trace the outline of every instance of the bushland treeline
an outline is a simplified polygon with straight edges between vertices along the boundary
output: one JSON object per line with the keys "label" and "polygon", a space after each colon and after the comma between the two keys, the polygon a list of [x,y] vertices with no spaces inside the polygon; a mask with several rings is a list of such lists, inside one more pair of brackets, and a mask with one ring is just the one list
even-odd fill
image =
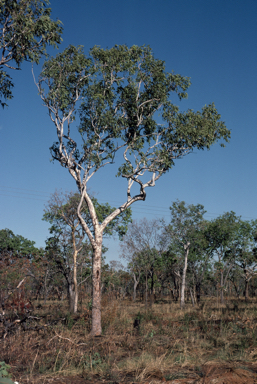
{"label": "bushland treeline", "polygon": [[[190,302],[194,306],[200,303],[202,296],[215,296],[219,302],[224,303],[226,296],[244,297],[246,301],[257,295],[257,220],[245,221],[233,212],[227,212],[210,221],[204,218],[205,211],[202,205],[188,205],[182,201],[174,201],[170,207],[171,217],[168,223],[160,219],[132,221],[130,211],[106,229],[106,236],[117,232],[120,238],[120,261],[106,261],[103,255],[101,292],[112,297],[144,301],[146,307],[150,306],[156,301],[162,300],[179,301],[182,309]],[[0,298],[2,310],[9,308],[22,313],[32,307],[35,300],[45,300],[54,299],[62,301],[68,299],[70,312],[75,313],[82,308],[83,299],[87,298],[87,304],[90,309],[92,286],[92,248],[79,224],[76,214],[77,194],[63,194],[55,192],[46,207],[43,219],[50,223],[49,234],[44,250],[36,248],[34,242],[14,233],[9,229],[1,229],[0,234],[0,283]],[[101,205],[96,201],[99,219],[103,220],[113,209],[107,204]],[[90,218],[85,209],[83,214],[90,226]]]}

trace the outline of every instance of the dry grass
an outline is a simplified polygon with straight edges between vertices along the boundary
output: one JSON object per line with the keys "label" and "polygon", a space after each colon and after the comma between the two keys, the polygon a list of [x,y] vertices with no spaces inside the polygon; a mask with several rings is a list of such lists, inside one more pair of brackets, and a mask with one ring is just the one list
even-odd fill
{"label": "dry grass", "polygon": [[[235,368],[247,363],[252,364],[257,360],[257,311],[256,302],[236,303],[232,300],[223,306],[217,304],[215,300],[207,300],[198,308],[187,307],[185,311],[180,311],[178,303],[169,304],[165,303],[152,305],[151,311],[145,312],[144,304],[110,300],[106,296],[103,300],[103,337],[95,339],[90,337],[90,319],[86,305],[78,315],[68,315],[66,303],[48,302],[46,306],[35,310],[35,315],[45,316],[36,324],[46,325],[55,321],[55,325],[45,326],[40,331],[19,329],[1,342],[0,361],[4,361],[12,366],[13,378],[22,383],[40,383],[50,377],[73,375],[80,375],[86,379],[103,378],[109,382],[117,382],[121,377],[140,382],[147,380],[175,379],[189,373],[200,380],[204,367],[211,363],[220,365],[229,363]],[[133,325],[136,318],[140,319],[140,325],[135,329]]]}

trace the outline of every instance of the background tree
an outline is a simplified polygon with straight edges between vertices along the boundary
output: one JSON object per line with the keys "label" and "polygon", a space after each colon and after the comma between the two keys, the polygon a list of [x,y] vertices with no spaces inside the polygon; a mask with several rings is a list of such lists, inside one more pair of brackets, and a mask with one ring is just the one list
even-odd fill
{"label": "background tree", "polygon": [[[44,104],[48,108],[50,117],[55,126],[58,140],[51,148],[52,157],[67,169],[76,182],[81,198],[78,208],[78,215],[93,247],[93,290],[92,335],[101,335],[101,306],[100,297],[101,275],[101,250],[104,230],[109,223],[135,202],[146,198],[146,188],[155,185],[156,181],[174,165],[175,159],[182,157],[196,149],[209,149],[211,145],[223,138],[227,142],[230,136],[213,103],[203,107],[202,111],[192,111],[180,112],[178,107],[171,102],[171,98],[174,93],[181,99],[188,97],[186,91],[190,84],[189,79],[178,74],[165,72],[165,62],[155,59],[150,47],[127,46],[123,45],[104,50],[96,46],[91,50],[88,58],[84,55],[82,47],[69,46],[64,52],[46,61],[38,81],[38,89]],[[88,193],[88,182],[99,169],[114,163],[120,157],[115,157],[118,151],[123,151],[123,161],[117,169],[117,175],[127,179],[127,200],[101,222],[99,222],[93,202]],[[80,212],[84,200],[87,204],[95,231],[91,231]],[[78,131],[73,132],[72,123],[77,111],[80,120]],[[132,186],[138,186],[132,193]],[[157,110],[160,115],[157,120]]]}
{"label": "background tree", "polygon": [[196,299],[199,304],[201,295],[201,289],[203,282],[207,278],[210,271],[212,270],[213,266],[211,261],[213,254],[208,242],[206,235],[208,232],[209,221],[202,220],[200,228],[196,228],[194,235],[194,240],[191,247],[189,252],[188,265],[188,271],[191,276],[192,284],[195,288],[196,294]]}
{"label": "background tree", "polygon": [[15,235],[10,229],[0,230],[0,295],[2,308],[4,308],[6,301],[12,296],[17,289],[17,293],[19,296],[25,285],[22,285],[27,278],[32,275],[33,261],[38,255],[42,254],[42,251],[38,249],[34,246],[35,242],[27,239],[20,235]]}
{"label": "background tree", "polygon": [[166,228],[166,242],[169,236],[173,245],[178,246],[178,250],[181,249],[183,253],[184,263],[183,270],[181,278],[181,286],[180,305],[182,310],[185,306],[185,298],[186,276],[188,260],[189,251],[197,241],[197,231],[201,230],[203,226],[203,216],[206,212],[201,204],[195,205],[186,205],[184,201],[175,201],[170,208],[171,212],[171,220],[170,224]]}
{"label": "background tree", "polygon": [[214,265],[218,272],[220,277],[219,288],[220,286],[220,295],[221,303],[224,304],[224,291],[230,272],[234,266],[235,262],[236,250],[236,238],[237,232],[239,228],[239,216],[238,218],[232,210],[231,212],[227,212],[213,220],[209,224],[208,229],[206,232],[206,236],[209,243],[210,248],[217,260]]}
{"label": "background tree", "polygon": [[116,260],[112,260],[106,265],[108,269],[105,274],[105,277],[102,278],[102,285],[104,285],[105,293],[106,291],[111,302],[115,297],[116,299],[119,297],[121,298],[126,296],[128,285],[128,281],[132,280],[131,279],[131,276],[126,272],[124,267],[121,262],[120,262]]}
{"label": "background tree", "polygon": [[[91,259],[92,247],[85,239],[86,232],[81,225],[77,213],[77,208],[80,201],[80,197],[78,193],[64,193],[56,191],[51,197],[45,210],[43,220],[47,221],[51,224],[50,231],[51,236],[48,240],[47,244],[48,254],[51,259],[56,259],[55,264],[58,268],[65,278],[67,285],[70,311],[76,314],[78,305],[78,287],[77,274],[78,268],[84,264],[87,259]],[[124,235],[126,228],[131,216],[131,210],[129,209],[114,220],[105,228],[104,236],[109,236],[116,233],[120,236]],[[104,204],[99,204],[96,198],[91,197],[95,207],[98,220],[103,221],[114,209],[108,203]],[[81,209],[81,214],[83,218],[93,233],[94,230],[90,214],[86,203],[84,202]],[[81,280],[79,286],[83,281]]]}
{"label": "background tree", "polygon": [[[179,284],[180,286],[180,275],[181,277],[180,271],[181,267],[180,262],[177,251],[174,246],[174,249],[170,243],[169,248],[160,253],[160,257],[157,261],[157,269],[159,277],[161,284],[162,292],[165,285],[169,292],[172,300],[178,301],[180,293]],[[172,287],[172,283],[173,281],[173,289]]]}
{"label": "background tree", "polygon": [[13,83],[11,78],[6,69],[20,69],[20,65],[24,61],[34,62],[38,64],[39,60],[42,55],[46,55],[46,46],[49,45],[57,46],[61,41],[61,37],[62,29],[60,20],[54,21],[51,18],[51,10],[48,6],[49,0],[0,0],[0,48],[1,52],[0,65],[0,102],[3,107],[7,105],[2,99],[8,100],[12,98],[12,91]]}
{"label": "background tree", "polygon": [[249,283],[252,278],[257,274],[257,255],[255,250],[257,240],[256,236],[257,230],[257,220],[248,221],[244,221],[240,219],[238,229],[237,227],[236,241],[236,250],[235,261],[236,265],[240,268],[242,277],[243,277],[245,285],[244,293],[246,302],[248,300],[249,294]]}
{"label": "background tree", "polygon": [[[77,215],[78,194],[70,193],[64,193],[56,191],[51,197],[45,210],[43,220],[51,222],[50,233],[52,236],[48,241],[48,254],[50,258],[58,258],[58,261],[56,265],[65,278],[66,279],[69,302],[69,308],[72,313],[76,313],[78,305],[78,293],[77,270],[79,266],[86,258],[85,254],[89,254],[90,250],[88,245],[85,241],[84,243],[85,233],[81,227]],[[87,209],[83,209],[82,215],[87,216]],[[88,217],[84,218],[88,221]]]}
{"label": "background tree", "polygon": [[[142,272],[144,272],[145,282],[145,302],[147,308],[148,302],[148,279],[150,276],[151,282],[150,286],[151,288],[151,295],[153,295],[154,279],[158,260],[162,251],[162,245],[161,241],[162,227],[160,221],[156,219],[150,220],[144,218],[138,221],[134,221],[129,225],[128,230],[120,245],[122,253],[120,257],[124,259],[128,262],[128,267],[134,279],[134,291],[133,298],[135,301],[136,295],[136,288],[139,283]],[[151,304],[152,302],[152,296],[151,298]]]}

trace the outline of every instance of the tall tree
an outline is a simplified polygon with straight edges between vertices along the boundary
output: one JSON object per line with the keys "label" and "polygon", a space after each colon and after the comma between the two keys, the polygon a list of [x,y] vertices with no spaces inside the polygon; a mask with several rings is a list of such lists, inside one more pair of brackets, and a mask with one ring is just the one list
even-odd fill
{"label": "tall tree", "polygon": [[188,205],[183,201],[178,201],[174,202],[170,208],[171,214],[171,220],[170,224],[166,227],[166,231],[167,235],[171,237],[171,242],[179,247],[177,249],[181,249],[183,253],[184,261],[183,270],[181,278],[181,287],[180,304],[182,310],[185,306],[185,298],[186,276],[188,261],[189,250],[196,244],[197,237],[196,233],[202,229],[203,225],[203,216],[205,213],[204,207],[200,204],[196,205]]}
{"label": "tall tree", "polygon": [[200,228],[196,229],[194,233],[194,240],[191,248],[189,253],[188,264],[189,273],[191,274],[193,283],[195,287],[196,293],[196,299],[199,304],[201,295],[201,287],[203,282],[206,278],[211,268],[212,268],[211,259],[213,255],[212,250],[209,245],[206,235],[208,232],[209,221],[202,221]]}
{"label": "tall tree", "polygon": [[[37,84],[39,92],[57,132],[57,141],[51,148],[52,157],[67,169],[76,182],[81,198],[78,208],[78,215],[82,225],[88,236],[94,250],[93,263],[93,290],[92,335],[101,335],[101,309],[100,294],[101,272],[101,253],[103,233],[108,224],[136,201],[145,200],[147,187],[153,187],[158,179],[174,165],[175,159],[181,158],[196,149],[209,149],[211,145],[222,139],[228,141],[230,133],[222,122],[214,104],[204,106],[201,112],[189,110],[181,113],[178,107],[171,102],[171,97],[176,94],[180,100],[187,97],[186,91],[190,84],[189,78],[165,71],[165,62],[155,59],[152,51],[149,47],[127,46],[123,45],[104,50],[95,45],[88,58],[84,55],[82,47],[69,46],[64,52],[46,61]],[[123,151],[123,161],[117,169],[117,175],[127,180],[127,199],[100,224],[93,202],[88,193],[88,183],[95,173],[104,167],[112,165],[122,157],[115,154]],[[82,201],[87,203],[95,231],[91,231],[81,214]],[[76,112],[80,120],[78,131],[72,127]]]}
{"label": "tall tree", "polygon": [[0,65],[0,103],[3,107],[7,105],[5,101],[12,98],[12,91],[13,83],[9,74],[5,69],[20,69],[21,62],[26,61],[38,63],[41,56],[46,54],[46,46],[49,45],[57,46],[61,41],[62,26],[60,20],[54,21],[51,18],[51,10],[48,6],[49,0],[0,0],[0,48],[1,52]]}
{"label": "tall tree", "polygon": [[219,281],[221,303],[224,304],[224,292],[227,280],[232,269],[235,263],[235,259],[237,248],[237,243],[236,239],[239,226],[239,222],[240,218],[236,216],[234,212],[232,211],[219,216],[215,219],[210,222],[206,234],[210,249],[217,260],[214,264],[219,274],[220,282]]}
{"label": "tall tree", "polygon": [[[181,274],[180,276],[181,265],[180,260],[176,247],[172,247],[169,243],[168,249],[164,250],[160,255],[160,259],[157,260],[157,264],[159,279],[161,281],[162,291],[165,285],[169,289],[172,299],[178,300],[179,296],[179,288]],[[171,283],[171,278],[173,282],[173,289]]]}
{"label": "tall tree", "polygon": [[[51,259],[56,259],[55,263],[65,278],[67,284],[70,310],[73,314],[77,312],[78,300],[78,287],[77,274],[78,266],[84,264],[86,256],[91,259],[91,245],[87,244],[84,239],[86,233],[84,229],[81,225],[77,213],[77,208],[80,201],[80,197],[78,193],[71,192],[69,193],[64,193],[56,191],[51,197],[46,208],[43,216],[43,220],[48,221],[51,225],[50,229],[51,237],[47,242],[48,254]],[[131,209],[125,211],[105,228],[104,236],[108,236],[116,233],[121,237],[125,234],[127,224],[131,221]],[[95,207],[98,219],[101,223],[114,209],[108,204],[99,204],[96,198],[90,197]],[[94,229],[89,211],[85,202],[83,202],[80,213],[89,228],[93,233]]]}
{"label": "tall tree", "polygon": [[240,219],[239,224],[237,230],[235,242],[236,242],[236,249],[235,262],[237,266],[241,269],[241,274],[244,280],[245,286],[244,293],[245,297],[245,301],[247,301],[249,297],[249,283],[252,278],[257,275],[257,259],[256,248],[257,236],[256,238],[257,230],[257,220],[248,221],[244,221]]}
{"label": "tall tree", "polygon": [[145,298],[146,308],[148,305],[148,277],[151,277],[151,294],[153,294],[154,277],[156,272],[157,262],[160,257],[162,250],[162,244],[161,240],[162,228],[160,221],[156,219],[150,220],[144,218],[138,221],[134,221],[129,225],[128,230],[120,245],[122,253],[120,257],[124,259],[128,262],[128,266],[132,274],[134,281],[134,290],[133,299],[136,300],[136,289],[139,283],[142,272],[144,272],[145,280]]}

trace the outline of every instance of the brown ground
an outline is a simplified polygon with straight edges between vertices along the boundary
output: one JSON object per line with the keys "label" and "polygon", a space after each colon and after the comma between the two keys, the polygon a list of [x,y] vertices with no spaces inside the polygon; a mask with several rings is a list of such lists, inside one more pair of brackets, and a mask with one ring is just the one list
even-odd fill
{"label": "brown ground", "polygon": [[163,375],[160,371],[152,372],[147,379],[141,382],[140,381],[134,382],[132,378],[125,377],[118,381],[116,381],[105,379],[100,380],[96,377],[92,377],[87,379],[77,376],[72,376],[53,378],[54,377],[49,378],[45,377],[42,381],[42,378],[35,376],[36,377],[26,379],[22,384],[40,384],[38,383],[47,384],[101,384],[105,383],[116,384],[155,384],[159,383],[180,384],[252,384],[257,383],[257,364],[240,364],[236,367],[234,363],[232,364],[225,364],[215,365],[209,364],[201,367],[201,370],[195,371],[183,368],[163,376]]}
{"label": "brown ground", "polygon": [[[95,339],[89,336],[90,326],[90,314],[84,306],[78,314],[73,316],[67,313],[67,308],[61,308],[59,302],[52,302],[32,315],[40,317],[27,323],[27,328],[17,327],[0,342],[0,361],[4,361],[11,366],[12,378],[22,384],[98,384],[142,383],[155,384],[165,382],[175,384],[257,384],[257,303],[253,301],[248,303],[240,302],[235,306],[234,300],[228,301],[225,307],[220,306],[214,301],[209,301],[194,309],[188,303],[186,311],[180,311],[178,303],[169,303],[161,302],[153,305],[152,310],[145,311],[143,303],[119,302],[106,300],[106,304],[103,308],[103,337]],[[141,314],[140,327],[135,328],[135,319]]]}

